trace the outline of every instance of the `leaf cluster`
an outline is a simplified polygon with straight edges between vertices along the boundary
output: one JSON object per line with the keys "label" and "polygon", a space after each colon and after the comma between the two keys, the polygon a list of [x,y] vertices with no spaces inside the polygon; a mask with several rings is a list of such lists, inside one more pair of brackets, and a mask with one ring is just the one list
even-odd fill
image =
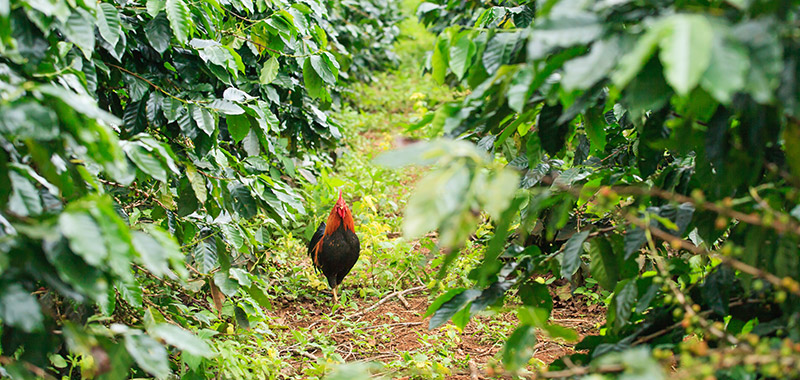
{"label": "leaf cluster", "polygon": [[[268,305],[262,281],[246,270],[256,266],[273,234],[298,229],[308,216],[295,185],[316,180],[321,166],[331,163],[327,153],[341,136],[340,127],[328,114],[340,102],[347,83],[369,79],[370,71],[389,67],[400,14],[395,4],[383,1],[274,1],[188,2],[184,0],[149,0],[137,2],[12,1],[0,4],[0,150],[0,314],[4,369],[15,378],[30,378],[57,361],[54,372],[67,376],[63,357],[77,359],[82,377],[122,378],[147,374],[163,379],[174,373],[202,377],[217,375],[208,361],[216,354],[205,341],[220,331],[207,330],[210,319],[185,315],[190,308],[204,308],[220,317],[226,298],[240,294],[247,298],[227,315],[240,326],[248,314]],[[226,332],[227,323],[213,327]]]}
{"label": "leaf cluster", "polygon": [[[494,159],[461,169],[460,151],[444,155],[428,182],[445,181],[458,170],[471,179],[501,163],[519,173],[518,192],[476,191],[464,181],[442,190],[421,187],[414,196],[433,205],[478,205],[483,196],[511,205],[501,213],[487,209],[495,222],[495,235],[489,243],[483,265],[471,275],[476,288],[454,290],[438,300],[430,310],[435,326],[451,319],[459,325],[486,306],[500,303],[508,292],[520,295],[520,328],[507,339],[505,363],[512,371],[525,364],[536,339],[531,328],[566,337],[547,322],[553,304],[546,287],[530,279],[551,272],[578,287],[587,276],[611,293],[606,324],[600,336],[586,338],[576,347],[589,353],[571,355],[572,372],[560,361],[551,366],[553,377],[610,372],[641,371],[657,377],[658,367],[641,368],[642,347],[668,347],[687,352],[686,368],[706,367],[718,376],[737,377],[745,358],[763,341],[771,347],[784,338],[796,342],[800,336],[796,321],[800,261],[797,199],[800,174],[798,160],[798,35],[793,32],[800,8],[796,2],[589,2],[562,0],[481,6],[470,2],[445,1],[424,3],[417,8],[420,19],[439,33],[427,66],[434,80],[468,90],[465,97],[431,112],[416,126],[428,125],[450,137],[474,141],[475,155],[488,153]],[[475,228],[474,216],[439,208],[412,208],[410,201],[406,228],[417,234],[437,227],[443,238],[457,232],[462,239]],[[741,355],[727,364],[705,359],[682,341],[690,337],[704,342],[722,357]],[[444,239],[455,256],[464,240]],[[458,25],[450,25],[449,12],[460,13]],[[419,228],[412,223],[418,219],[430,222]],[[743,345],[742,352],[726,349]]]}

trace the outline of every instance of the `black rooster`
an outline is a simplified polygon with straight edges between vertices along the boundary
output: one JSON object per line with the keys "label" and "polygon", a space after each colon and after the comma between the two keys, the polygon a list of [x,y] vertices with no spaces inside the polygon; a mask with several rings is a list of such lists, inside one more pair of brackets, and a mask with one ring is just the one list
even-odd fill
{"label": "black rooster", "polygon": [[308,246],[308,251],[316,270],[321,271],[327,279],[329,284],[333,291],[334,302],[339,303],[336,289],[358,260],[360,249],[360,242],[354,231],[354,222],[351,212],[343,199],[340,190],[338,199],[326,222],[322,222],[313,236]]}

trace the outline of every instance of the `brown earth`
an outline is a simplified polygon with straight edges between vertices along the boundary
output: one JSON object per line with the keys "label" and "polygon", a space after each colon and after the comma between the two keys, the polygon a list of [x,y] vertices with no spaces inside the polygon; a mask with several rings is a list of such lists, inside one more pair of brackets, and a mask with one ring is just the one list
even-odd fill
{"label": "brown earth", "polygon": [[[429,317],[423,317],[429,305],[429,299],[424,294],[427,290],[422,289],[401,299],[395,296],[372,310],[361,315],[345,315],[340,311],[334,312],[330,321],[320,317],[331,312],[325,296],[322,301],[306,299],[277,304],[271,313],[277,324],[284,325],[289,328],[305,328],[321,333],[335,342],[336,352],[346,361],[376,361],[386,363],[402,358],[402,353],[407,352],[411,354],[425,349],[425,336],[439,338],[446,334],[448,329],[444,327],[428,331]],[[513,312],[505,312],[500,314],[475,316],[459,334],[460,340],[450,351],[455,353],[455,362],[473,361],[479,379],[497,372],[495,364],[501,360],[499,356],[505,336],[500,336],[484,329],[487,324],[503,322],[516,327],[517,319]],[[605,309],[597,305],[587,305],[581,297],[573,297],[566,301],[555,300],[550,322],[574,329],[582,337],[595,334],[604,320]],[[537,333],[538,340],[533,357],[547,364],[565,355],[573,353],[574,344],[559,339],[555,340]],[[280,354],[289,356],[298,369],[310,360],[323,355],[319,350],[308,352],[288,347]],[[451,368],[452,374],[447,379],[475,379],[469,368]],[[375,305],[379,300],[356,299],[360,309],[367,309]],[[365,321],[358,329],[360,336],[355,336],[353,327],[347,328],[345,324],[357,324]],[[371,329],[374,333],[371,338],[365,339]]]}

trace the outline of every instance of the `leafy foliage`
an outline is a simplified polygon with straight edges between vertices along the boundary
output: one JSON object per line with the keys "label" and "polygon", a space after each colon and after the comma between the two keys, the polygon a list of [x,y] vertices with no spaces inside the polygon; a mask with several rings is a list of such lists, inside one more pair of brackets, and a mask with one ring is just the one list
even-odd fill
{"label": "leafy foliage", "polygon": [[[240,269],[260,261],[261,251],[275,233],[298,228],[309,216],[292,183],[317,180],[317,165],[330,162],[326,152],[341,136],[340,128],[327,111],[341,100],[341,88],[349,82],[368,79],[371,71],[391,64],[391,44],[397,35],[398,7],[385,1],[279,1],[187,2],[183,0],[150,0],[139,2],[12,1],[0,5],[0,110],[5,116],[0,122],[0,309],[4,369],[18,378],[32,378],[31,369],[47,368],[53,357],[81,357],[81,376],[115,378],[148,375],[162,378],[191,371],[195,377],[217,376],[210,359],[220,353],[206,342],[229,325],[221,317],[226,298],[239,294],[252,305],[268,307],[261,278]],[[210,293],[213,306],[204,300],[194,306],[208,309],[205,314],[188,314],[187,301]],[[254,308],[236,306],[238,324],[245,325],[238,311]]]}
{"label": "leafy foliage", "polygon": [[[547,321],[552,304],[548,292],[536,291],[528,279],[551,272],[579,286],[587,275],[613,294],[608,304],[607,322],[600,336],[586,338],[575,348],[589,351],[551,365],[552,377],[580,375],[594,371],[655,378],[664,377],[654,359],[679,360],[678,375],[750,378],[743,374],[756,371],[760,377],[788,376],[797,369],[791,364],[776,364],[756,368],[746,365],[761,353],[783,357],[787,363],[797,363],[800,263],[797,211],[798,172],[798,35],[791,31],[800,12],[797,2],[608,2],[554,1],[482,3],[444,0],[420,4],[417,16],[439,34],[427,65],[436,81],[465,89],[467,96],[436,109],[415,126],[430,125],[434,133],[477,143],[471,148],[463,141],[430,144],[459,144],[437,156],[436,169],[413,196],[437,207],[408,208],[405,231],[418,235],[435,228],[454,257],[477,223],[476,214],[440,207],[449,204],[487,210],[497,225],[480,269],[471,273],[475,288],[444,294],[429,311],[440,326],[447,317],[459,324],[473,312],[475,296],[499,287],[521,296],[520,328],[508,338],[504,360],[509,369],[519,368],[530,356],[534,327],[550,332]],[[476,191],[474,179],[514,170],[521,178],[517,192]],[[509,206],[501,215],[480,202],[486,196]],[[465,178],[441,191],[429,184],[448,183],[453,178]],[[494,160],[474,160],[466,166],[462,157],[482,157],[488,153]],[[673,357],[662,349],[681,352]]]}

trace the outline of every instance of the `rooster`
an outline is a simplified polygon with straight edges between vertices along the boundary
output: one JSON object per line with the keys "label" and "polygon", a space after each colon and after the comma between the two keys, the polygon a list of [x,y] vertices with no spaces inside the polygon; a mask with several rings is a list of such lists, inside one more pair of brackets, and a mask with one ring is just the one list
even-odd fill
{"label": "rooster", "polygon": [[321,223],[308,245],[308,251],[316,270],[321,271],[327,279],[329,285],[333,291],[334,303],[338,303],[337,287],[359,259],[360,243],[354,229],[354,221],[350,210],[342,197],[341,189],[338,199],[326,222]]}

